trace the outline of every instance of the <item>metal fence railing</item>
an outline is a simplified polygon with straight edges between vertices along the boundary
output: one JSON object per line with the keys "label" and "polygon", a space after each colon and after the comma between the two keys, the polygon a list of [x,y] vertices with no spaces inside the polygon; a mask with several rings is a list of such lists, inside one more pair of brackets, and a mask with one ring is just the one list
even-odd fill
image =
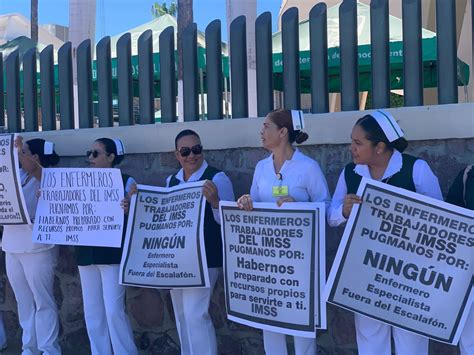
{"label": "metal fence railing", "polygon": [[[66,42],[58,51],[57,65],[55,66],[53,45],[48,46],[39,53],[39,85],[36,49],[31,49],[21,59],[18,52],[11,53],[4,63],[0,54],[0,94],[0,126],[7,126],[9,132],[44,130],[101,127],[109,127],[115,124],[133,126],[138,96],[140,125],[155,123],[155,100],[160,99],[161,119],[163,123],[176,121],[177,79],[174,28],[169,27],[159,35],[159,77],[154,68],[152,31],[146,31],[138,38],[138,79],[132,75],[131,37],[129,33],[124,34],[117,43],[117,58],[111,59],[111,37],[102,38],[96,45],[96,60],[97,80],[93,81],[92,49],[89,39],[78,45],[76,56],[77,74],[78,125],[74,120],[73,58],[71,44]],[[230,90],[233,118],[249,117],[246,39],[246,26],[255,24],[256,58],[256,90],[258,115],[263,116],[274,108],[274,77],[272,51],[271,14],[263,12],[253,24],[248,24],[243,16],[237,18],[230,24]],[[197,27],[194,23],[183,31],[183,104],[185,121],[200,120],[200,95],[205,87],[208,119],[224,119],[223,99],[228,84],[223,67],[220,21],[216,20],[208,25],[205,32],[206,43],[204,84],[199,85],[200,73],[198,65]],[[403,85],[405,106],[423,106],[423,82],[421,0],[404,0],[402,4],[403,44]],[[436,5],[438,103],[458,103],[455,0],[437,0]],[[390,107],[389,8],[389,0],[372,0],[370,5],[371,45],[371,79],[372,107],[377,108]],[[341,110],[359,110],[359,84],[357,18],[357,0],[344,0],[339,9]],[[309,16],[311,113],[329,112],[327,6],[323,3],[319,3],[312,8]],[[282,15],[282,48],[283,68],[282,77],[283,106],[293,109],[301,107],[301,89],[298,9],[292,7]],[[112,78],[112,61],[116,61],[116,78]],[[119,104],[114,111],[113,101]]]}

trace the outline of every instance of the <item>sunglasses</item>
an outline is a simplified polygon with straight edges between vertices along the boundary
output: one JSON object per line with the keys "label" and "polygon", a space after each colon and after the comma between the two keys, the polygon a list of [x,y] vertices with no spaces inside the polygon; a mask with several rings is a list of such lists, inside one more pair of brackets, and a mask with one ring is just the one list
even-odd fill
{"label": "sunglasses", "polygon": [[195,155],[199,155],[202,153],[203,149],[202,145],[200,144],[198,144],[192,147],[182,147],[179,149],[179,153],[181,156],[182,157],[186,157],[190,155],[191,153],[191,152]]}
{"label": "sunglasses", "polygon": [[88,158],[92,155],[93,158],[97,158],[100,154],[106,154],[108,153],[98,151],[96,150],[91,150],[93,151],[88,151],[87,150],[86,155]]}

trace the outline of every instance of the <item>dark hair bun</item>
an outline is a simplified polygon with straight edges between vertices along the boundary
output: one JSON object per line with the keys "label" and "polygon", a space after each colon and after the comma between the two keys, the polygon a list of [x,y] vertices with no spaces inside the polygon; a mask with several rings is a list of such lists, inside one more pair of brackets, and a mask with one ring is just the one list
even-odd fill
{"label": "dark hair bun", "polygon": [[295,141],[298,144],[300,144],[306,141],[309,137],[307,133],[303,131],[300,131],[296,134]]}
{"label": "dark hair bun", "polygon": [[53,166],[57,165],[60,159],[56,152],[53,152],[53,154],[44,156],[45,162],[46,163],[42,164],[45,167]]}
{"label": "dark hair bun", "polygon": [[406,149],[408,145],[408,141],[403,137],[401,137],[396,140],[390,143],[390,144],[393,148],[397,150],[401,153],[402,152]]}

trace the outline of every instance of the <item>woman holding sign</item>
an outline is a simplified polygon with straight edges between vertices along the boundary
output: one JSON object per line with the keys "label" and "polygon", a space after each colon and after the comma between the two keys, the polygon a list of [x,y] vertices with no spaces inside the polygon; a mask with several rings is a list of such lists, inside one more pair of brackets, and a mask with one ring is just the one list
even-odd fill
{"label": "woman holding sign", "polygon": [[204,223],[204,242],[209,276],[210,288],[202,288],[174,289],[170,291],[181,347],[181,355],[217,355],[217,344],[215,332],[208,310],[213,290],[223,263],[219,210],[219,200],[234,201],[234,196],[232,183],[225,173],[209,165],[204,158],[204,154],[199,135],[193,131],[188,129],[180,132],[175,139],[176,156],[181,168],[176,174],[169,176],[166,183],[170,187],[198,181],[206,181],[203,187],[203,194],[206,200]]}
{"label": "woman holding sign", "polygon": [[[130,322],[125,310],[125,287],[119,284],[119,265],[121,260],[123,244],[122,240],[122,248],[102,247],[76,247],[76,256],[82,287],[85,321],[93,355],[124,354],[137,354]],[[124,147],[122,141],[117,139],[101,138],[92,143],[91,150],[87,152],[88,162],[91,168],[113,168],[124,159]],[[122,173],[125,195],[129,192],[131,186],[136,181],[131,177]],[[99,232],[96,238],[100,238]]]}
{"label": "woman holding sign", "polygon": [[[302,131],[304,127],[302,111],[292,111],[285,109],[278,109],[269,113],[265,119],[261,133],[263,147],[272,153],[269,157],[258,162],[255,170],[250,193],[239,198],[238,203],[239,207],[245,210],[253,210],[253,202],[276,202],[278,207],[287,202],[323,202],[329,205],[330,201],[330,196],[326,180],[318,163],[293,147],[293,143],[301,144],[308,139],[308,135]],[[265,354],[272,355],[287,354],[285,334],[263,330]],[[311,338],[294,337],[295,355],[303,355],[316,354],[316,340]]]}
{"label": "woman holding sign", "polygon": [[[59,326],[58,313],[53,291],[54,275],[54,270],[56,263],[56,252],[54,245],[34,243],[32,239],[33,225],[5,225],[4,229],[2,247],[6,254],[6,272],[17,301],[19,322],[23,330],[22,341],[22,348],[23,354],[34,354],[38,353],[53,354],[60,354],[61,352],[58,342]],[[23,143],[22,137],[18,136],[15,141],[21,168],[20,175],[23,193],[29,215],[34,220],[42,173],[42,169],[58,164],[59,156],[55,153],[53,143],[40,139],[33,139]]]}
{"label": "woman holding sign", "polygon": [[[385,111],[378,110],[359,119],[353,128],[351,136],[351,151],[354,162],[347,164],[340,175],[329,211],[328,221],[331,226],[337,226],[346,222],[354,205],[362,202],[361,198],[355,194],[363,176],[372,179],[438,199],[442,199],[441,191],[438,180],[425,161],[403,153],[408,144],[400,127],[391,114]],[[392,332],[395,342],[395,349],[397,354],[428,354],[428,338],[423,337],[355,313],[355,321],[358,349],[360,354],[391,355],[391,336]]]}

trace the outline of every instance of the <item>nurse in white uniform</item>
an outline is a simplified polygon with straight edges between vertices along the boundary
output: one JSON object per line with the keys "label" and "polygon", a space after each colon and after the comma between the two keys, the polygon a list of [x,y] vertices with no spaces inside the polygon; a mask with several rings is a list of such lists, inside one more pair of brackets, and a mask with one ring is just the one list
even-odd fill
{"label": "nurse in white uniform", "polygon": [[[318,163],[295,148],[292,143],[300,144],[307,140],[308,136],[302,129],[304,127],[302,111],[292,111],[285,109],[278,109],[269,113],[265,119],[261,133],[263,147],[272,153],[269,157],[258,162],[254,174],[250,194],[241,196],[238,201],[239,207],[245,210],[251,210],[254,202],[276,202],[278,206],[290,202],[324,202],[328,208],[330,201],[330,196],[326,180]],[[287,355],[286,334],[263,330],[265,354],[270,355]],[[316,355],[316,340],[311,338],[298,337],[294,336],[295,355]]]}
{"label": "nurse in white uniform", "polygon": [[210,283],[210,287],[203,288],[174,289],[170,291],[180,342],[182,355],[218,355],[218,349],[215,331],[209,312],[210,301],[218,276],[222,269],[223,258],[222,253],[222,243],[220,229],[219,200],[234,201],[233,186],[228,176],[222,171],[213,167],[206,162],[203,149],[199,135],[193,131],[188,129],[180,132],[175,138],[176,157],[181,167],[176,174],[169,176],[166,182],[167,187],[182,185],[198,181],[205,181],[203,188],[203,194],[206,200],[204,223],[204,242]]}
{"label": "nurse in white uniform", "polygon": [[[10,225],[4,227],[2,247],[6,254],[6,271],[18,305],[19,322],[23,330],[22,339],[22,355],[41,354],[60,354],[61,352],[58,342],[59,326],[58,313],[53,291],[54,273],[56,262],[56,251],[54,245],[41,244],[32,242],[33,225]],[[20,136],[15,141],[21,166],[20,175],[23,193],[29,215],[34,220],[38,198],[37,194],[40,184],[42,169],[48,167],[56,165],[60,159],[53,149],[53,144],[42,139],[33,139],[24,143]]]}
{"label": "nurse in white uniform", "polygon": [[[125,306],[125,298],[126,290],[125,286],[119,284],[119,269],[123,248],[123,236],[121,248],[86,246],[75,247],[76,261],[78,265],[81,282],[86,326],[91,346],[92,355],[104,355],[121,354],[134,355],[139,354],[135,345],[132,330]],[[123,160],[125,152],[122,141],[118,139],[100,138],[91,145],[91,150],[87,152],[88,161],[91,168],[113,168]],[[135,183],[135,179],[125,174],[121,174],[126,195],[130,190],[131,185]],[[99,231],[96,238],[101,238]]]}
{"label": "nurse in white uniform", "polygon": [[[389,112],[378,110],[359,119],[353,128],[351,136],[351,150],[353,161],[344,168],[340,175],[329,211],[328,221],[331,226],[337,226],[346,222],[354,204],[363,202],[356,192],[362,177],[369,178],[412,191],[441,200],[442,196],[438,180],[426,162],[409,155],[402,153],[408,144],[400,127],[393,117]],[[391,335],[393,335],[396,354],[400,355],[413,354],[421,355],[428,354],[428,338],[423,337],[355,313],[356,334],[359,354],[364,355],[391,355]]]}

